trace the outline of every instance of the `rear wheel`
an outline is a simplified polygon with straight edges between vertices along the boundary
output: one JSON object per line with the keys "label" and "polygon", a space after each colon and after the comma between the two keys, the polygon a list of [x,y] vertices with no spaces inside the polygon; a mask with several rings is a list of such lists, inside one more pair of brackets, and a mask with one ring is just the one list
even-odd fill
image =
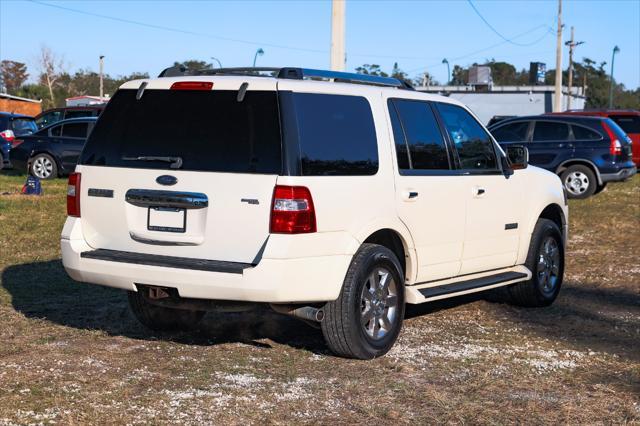
{"label": "rear wheel", "polygon": [[324,308],[325,317],[321,324],[322,331],[329,348],[338,355],[351,358],[370,359],[384,355],[394,344],[401,330],[404,314],[404,278],[401,266],[395,254],[385,247],[374,244],[363,244],[355,256],[347,272],[339,298],[326,304]]}
{"label": "rear wheel", "polygon": [[30,173],[34,176],[40,179],[52,179],[58,177],[57,165],[54,159],[50,155],[46,154],[38,154],[30,160]]}
{"label": "rear wheel", "polygon": [[532,273],[532,278],[528,281],[515,284],[506,289],[511,301],[516,305],[531,307],[539,307],[551,305],[556,298],[562,285],[564,269],[564,248],[560,229],[553,221],[546,219],[539,219],[534,229],[531,240],[527,259],[525,264]]}
{"label": "rear wheel", "polygon": [[598,185],[598,186],[595,191],[594,194],[597,194],[601,192],[606,188],[607,184],[606,182],[601,185]]}
{"label": "rear wheel", "polygon": [[149,303],[142,294],[142,290],[137,292],[133,291],[128,291],[128,299],[131,310],[138,321],[148,328],[155,331],[190,331],[196,328],[206,312],[199,311],[175,309],[158,306]]}
{"label": "rear wheel", "polygon": [[581,165],[573,165],[568,168],[562,173],[561,178],[562,182],[568,193],[569,198],[579,199],[583,199],[587,198],[595,193],[597,186],[597,181],[594,173],[589,167]]}

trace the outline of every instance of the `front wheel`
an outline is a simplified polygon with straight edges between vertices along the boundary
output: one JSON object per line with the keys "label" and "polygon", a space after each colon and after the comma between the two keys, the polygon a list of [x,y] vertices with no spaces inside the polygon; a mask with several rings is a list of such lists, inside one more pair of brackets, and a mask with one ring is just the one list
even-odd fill
{"label": "front wheel", "polygon": [[595,175],[589,167],[581,165],[575,165],[569,167],[562,173],[561,178],[562,182],[568,193],[569,198],[579,199],[583,199],[587,198],[595,193],[597,188],[597,183]]}
{"label": "front wheel", "polygon": [[394,253],[385,247],[374,244],[363,244],[354,257],[347,272],[340,295],[337,300],[325,304],[324,309],[325,316],[321,326],[326,343],[333,352],[340,356],[362,359],[370,359],[381,356],[388,352],[395,342],[400,332],[404,316],[404,277],[401,265]]}
{"label": "front wheel", "polygon": [[513,303],[521,306],[534,307],[550,306],[558,296],[563,280],[565,257],[561,231],[553,221],[546,219],[539,219],[534,229],[530,244],[528,256],[525,264],[532,273],[531,280],[515,284],[507,288],[508,295]]}

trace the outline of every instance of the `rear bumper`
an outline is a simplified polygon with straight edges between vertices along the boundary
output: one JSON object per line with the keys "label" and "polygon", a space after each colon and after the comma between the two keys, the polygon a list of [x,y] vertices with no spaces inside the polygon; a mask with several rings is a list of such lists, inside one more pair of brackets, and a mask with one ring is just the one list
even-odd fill
{"label": "rear bumper", "polygon": [[625,168],[615,173],[611,173],[601,174],[601,179],[603,183],[619,181],[623,181],[628,179],[637,173],[637,167],[633,167]]}
{"label": "rear bumper", "polygon": [[136,284],[141,284],[175,288],[181,297],[203,299],[279,303],[312,302],[325,302],[337,299],[352,256],[349,254],[305,257],[284,259],[268,258],[267,249],[265,255],[257,265],[230,272],[219,272],[144,264],[99,259],[85,253],[96,251],[82,239],[79,220],[69,219],[65,225],[61,245],[63,265],[70,277],[77,281],[107,286],[136,292]]}

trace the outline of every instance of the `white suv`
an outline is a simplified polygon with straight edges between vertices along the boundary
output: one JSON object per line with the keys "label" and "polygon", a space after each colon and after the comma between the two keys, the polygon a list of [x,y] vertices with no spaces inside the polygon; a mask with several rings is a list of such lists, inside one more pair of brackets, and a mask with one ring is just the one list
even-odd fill
{"label": "white suv", "polygon": [[330,349],[341,356],[368,359],[386,354],[399,335],[406,303],[418,304],[499,287],[514,304],[545,307],[554,301],[562,284],[568,208],[560,180],[555,174],[526,165],[527,153],[525,147],[511,147],[506,155],[472,113],[456,100],[417,92],[396,79],[296,68],[275,69],[225,69],[195,73],[166,70],[159,78],[126,82],[111,99],[90,136],[68,188],[68,215],[61,239],[64,268],[74,280],[128,290],[132,312],[145,325],[156,330],[194,328],[207,310],[243,311],[261,304],[320,326]]}

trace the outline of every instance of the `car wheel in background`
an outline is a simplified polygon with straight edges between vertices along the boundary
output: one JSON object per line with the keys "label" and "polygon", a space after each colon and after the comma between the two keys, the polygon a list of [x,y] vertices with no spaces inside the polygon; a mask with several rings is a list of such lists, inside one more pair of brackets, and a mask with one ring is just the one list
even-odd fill
{"label": "car wheel in background", "polygon": [[148,302],[140,291],[128,291],[128,299],[131,310],[138,321],[151,330],[164,332],[173,331],[190,331],[196,328],[205,314],[205,311],[199,311],[168,308],[154,305]]}
{"label": "car wheel in background", "polygon": [[29,161],[29,171],[32,175],[41,179],[52,179],[58,177],[57,166],[56,162],[50,155],[46,154],[38,154]]}
{"label": "car wheel in background", "polygon": [[551,305],[557,297],[563,281],[564,267],[564,248],[562,240],[562,234],[556,223],[547,219],[539,219],[533,231],[528,254],[525,264],[533,274],[530,280],[512,285],[506,289],[511,302],[517,305],[529,307],[541,307]]}
{"label": "car wheel in background", "polygon": [[579,199],[583,199],[587,198],[595,193],[597,187],[597,183],[595,175],[589,167],[581,165],[575,165],[567,168],[561,175],[562,182],[568,193],[569,198]]}
{"label": "car wheel in background", "polygon": [[0,169],[1,171],[4,167],[4,159],[2,153],[0,153]]}
{"label": "car wheel in background", "polygon": [[321,327],[326,343],[335,354],[349,358],[370,359],[384,355],[394,344],[400,332],[404,316],[404,277],[399,261],[393,252],[382,246],[374,244],[363,244],[354,257],[347,272],[340,295],[337,300],[326,303],[323,309],[325,314]]}

